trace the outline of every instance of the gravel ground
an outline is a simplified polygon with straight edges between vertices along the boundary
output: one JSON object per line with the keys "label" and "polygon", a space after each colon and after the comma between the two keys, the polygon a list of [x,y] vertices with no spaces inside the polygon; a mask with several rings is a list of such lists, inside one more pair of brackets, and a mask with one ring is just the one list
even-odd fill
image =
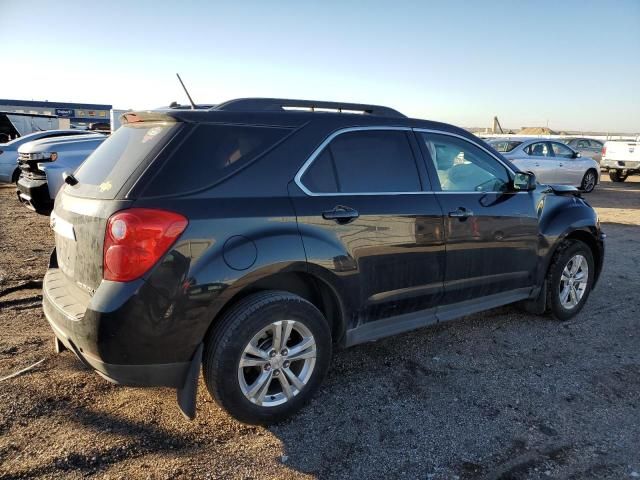
{"label": "gravel ground", "polygon": [[52,336],[40,308],[40,283],[52,244],[47,220],[18,205],[12,188],[0,188],[0,379],[43,358],[44,362],[26,374],[0,383],[0,479],[29,478],[341,478],[501,479],[516,478],[632,478],[640,476],[640,239],[640,177],[633,177],[623,184],[602,183],[587,199],[599,210],[608,238],[604,275],[581,315],[564,323],[521,313],[510,306],[336,353],[328,378],[311,404],[292,420],[271,428],[248,426],[233,421],[212,402],[201,382],[198,398],[198,418],[191,423],[178,414],[174,392],[168,389],[134,389],[111,385],[82,366],[68,351],[57,356],[52,353]]}

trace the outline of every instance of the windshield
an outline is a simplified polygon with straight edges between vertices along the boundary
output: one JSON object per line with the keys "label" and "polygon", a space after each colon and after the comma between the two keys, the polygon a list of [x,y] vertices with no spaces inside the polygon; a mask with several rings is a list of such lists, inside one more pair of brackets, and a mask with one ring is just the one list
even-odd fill
{"label": "windshield", "polygon": [[169,122],[141,122],[125,125],[118,129],[93,152],[79,168],[75,174],[79,184],[72,187],[67,186],[66,191],[74,195],[105,199],[114,199],[121,188],[140,164],[144,162],[156,147],[163,145],[177,124]]}

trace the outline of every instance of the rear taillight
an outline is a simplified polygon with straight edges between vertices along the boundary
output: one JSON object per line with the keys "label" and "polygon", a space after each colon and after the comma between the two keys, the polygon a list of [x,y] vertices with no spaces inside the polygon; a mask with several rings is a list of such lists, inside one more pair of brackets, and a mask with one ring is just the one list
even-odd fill
{"label": "rear taillight", "polygon": [[179,214],[162,210],[133,208],[113,214],[108,220],[105,235],[103,262],[104,268],[103,279],[123,282],[137,279],[149,270],[168,250],[185,229],[188,223],[187,219]]}
{"label": "rear taillight", "polygon": [[606,146],[603,146],[601,151],[601,155],[604,156],[606,155]]}

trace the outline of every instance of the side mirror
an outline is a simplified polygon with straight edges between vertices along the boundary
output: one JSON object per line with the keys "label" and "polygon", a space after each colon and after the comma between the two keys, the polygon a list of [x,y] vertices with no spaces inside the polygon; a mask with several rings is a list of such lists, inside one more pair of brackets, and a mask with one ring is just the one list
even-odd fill
{"label": "side mirror", "polygon": [[519,172],[515,174],[513,182],[513,186],[514,190],[519,191],[530,191],[535,190],[536,186],[536,179],[535,175],[531,172]]}
{"label": "side mirror", "polygon": [[580,158],[581,156],[582,155],[578,152],[574,152],[572,158]]}
{"label": "side mirror", "polygon": [[66,184],[73,186],[77,184],[79,182],[73,174],[66,171],[65,170],[62,174],[63,180]]}

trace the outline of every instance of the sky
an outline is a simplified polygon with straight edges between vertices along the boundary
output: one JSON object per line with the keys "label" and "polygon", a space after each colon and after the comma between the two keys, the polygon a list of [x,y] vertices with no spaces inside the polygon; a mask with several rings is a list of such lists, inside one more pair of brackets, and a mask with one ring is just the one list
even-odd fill
{"label": "sky", "polygon": [[489,127],[495,114],[504,127],[547,126],[553,129],[640,133],[640,0],[432,1],[240,1],[71,1],[0,0],[0,98],[112,104],[116,108],[147,109],[187,100],[174,74],[179,71],[196,103],[215,103],[238,97],[278,97],[368,103],[391,106],[412,117],[442,121],[466,127]]}

